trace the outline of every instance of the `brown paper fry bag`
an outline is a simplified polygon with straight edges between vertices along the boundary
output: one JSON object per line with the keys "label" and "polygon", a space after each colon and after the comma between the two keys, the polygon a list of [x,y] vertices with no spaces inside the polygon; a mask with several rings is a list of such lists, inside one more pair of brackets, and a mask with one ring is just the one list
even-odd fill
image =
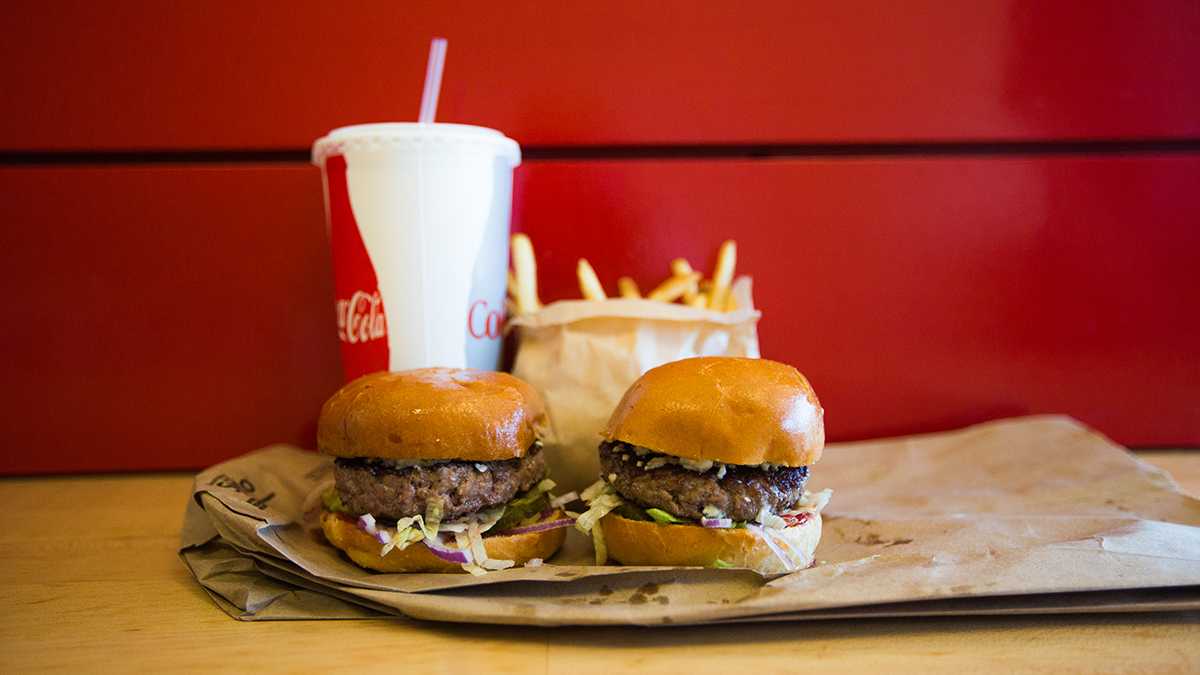
{"label": "brown paper fry bag", "polygon": [[513,373],[533,385],[545,401],[552,428],[546,441],[548,463],[553,477],[564,490],[580,490],[596,480],[600,470],[596,451],[602,427],[626,390],[644,372],[663,363],[696,356],[760,356],[756,325],[761,313],[754,309],[749,277],[740,277],[731,288],[739,310],[723,312],[641,299],[613,299],[602,301],[559,301],[531,314],[516,317],[507,325],[520,333]]}
{"label": "brown paper fry bag", "polygon": [[[1034,417],[983,424],[956,432],[829,446],[812,487],[834,489],[816,567],[769,580],[743,570],[598,567],[587,564],[586,539],[574,537],[572,546],[542,567],[505,570],[482,577],[450,574],[385,575],[366,572],[345,559],[313,530],[314,495],[330,478],[327,458],[281,445],[252,453],[200,473],[186,515],[181,550],[202,585],[245,613],[286,595],[279,613],[305,614],[306,596],[287,591],[325,589],[336,599],[425,619],[539,625],[586,624],[673,624],[814,616],[866,616],[965,612],[1092,611],[1157,606],[1145,594],[1083,598],[1079,592],[1200,586],[1200,501],[1181,493],[1167,476],[1072,419]],[[1171,609],[1197,605],[1196,588],[1156,604]],[[919,604],[896,610],[897,604],[972,599],[922,610]],[[231,553],[254,561],[254,577],[242,563],[231,562]],[[332,611],[310,603],[311,616]],[[259,576],[285,586],[260,585]]]}

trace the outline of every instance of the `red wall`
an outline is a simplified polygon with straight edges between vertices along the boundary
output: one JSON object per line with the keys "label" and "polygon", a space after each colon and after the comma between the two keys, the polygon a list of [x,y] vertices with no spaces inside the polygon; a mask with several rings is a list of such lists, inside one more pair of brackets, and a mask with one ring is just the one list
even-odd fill
{"label": "red wall", "polygon": [[325,3],[213,3],[189,9],[161,3],[9,3],[3,11],[12,34],[0,53],[12,65],[0,77],[9,99],[0,128],[0,279],[6,294],[0,422],[9,435],[0,473],[198,467],[273,441],[310,444],[316,409],[339,382],[319,176],[303,159],[309,142],[334,125],[414,115],[429,35],[451,38],[441,119],[494,125],[520,140],[531,157],[518,171],[513,223],[535,239],[547,297],[575,296],[574,259],[586,254],[607,284],[626,272],[650,286],[677,254],[707,267],[722,238],[739,239],[742,269],[755,277],[764,356],[793,362],[810,376],[823,399],[833,440],[947,428],[999,416],[1037,412],[1069,412],[1128,445],[1200,445],[1200,192],[1194,189],[1200,170],[1200,4],[1098,4],[1084,14],[1068,4],[992,1],[959,6],[763,3],[752,13],[694,3],[607,4],[603,10],[568,4],[354,4],[354,12]]}
{"label": "red wall", "polygon": [[856,0],[829,3],[764,0],[750,4],[683,0],[583,2],[398,2],[394,0],[176,3],[146,0],[99,3],[88,0],[9,0],[5,5],[8,30],[0,54],[5,64],[21,64],[1,74],[10,106],[0,130],[0,147],[43,149],[218,148],[301,148],[335,125],[416,117],[430,35],[446,36],[450,45],[439,119],[494,126],[527,145],[919,140],[1166,138],[1200,135],[1200,88],[1196,87],[1200,4],[1190,0],[1068,2],[1063,0],[910,0],[902,3]]}

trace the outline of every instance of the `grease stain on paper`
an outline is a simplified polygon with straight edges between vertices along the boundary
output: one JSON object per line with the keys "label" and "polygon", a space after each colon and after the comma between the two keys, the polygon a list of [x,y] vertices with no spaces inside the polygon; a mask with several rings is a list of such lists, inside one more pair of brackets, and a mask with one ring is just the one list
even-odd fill
{"label": "grease stain on paper", "polygon": [[885,548],[899,545],[912,544],[914,540],[910,538],[904,538],[888,539],[882,538],[879,534],[871,532],[860,536],[853,540],[856,543],[865,546],[881,546]]}

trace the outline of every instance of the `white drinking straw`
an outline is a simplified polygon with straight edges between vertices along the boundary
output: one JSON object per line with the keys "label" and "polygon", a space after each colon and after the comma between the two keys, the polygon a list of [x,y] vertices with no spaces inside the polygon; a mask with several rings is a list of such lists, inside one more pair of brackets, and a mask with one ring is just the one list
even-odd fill
{"label": "white drinking straw", "polygon": [[435,118],[446,54],[447,42],[446,38],[434,38],[431,42],[424,87],[418,119],[419,123],[432,123]]}

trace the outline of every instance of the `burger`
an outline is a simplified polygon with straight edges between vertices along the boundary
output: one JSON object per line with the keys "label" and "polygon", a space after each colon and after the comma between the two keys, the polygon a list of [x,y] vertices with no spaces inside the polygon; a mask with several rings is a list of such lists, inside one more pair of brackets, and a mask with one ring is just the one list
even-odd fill
{"label": "burger", "polygon": [[325,403],[318,422],[318,450],[334,457],[334,486],[324,493],[320,521],[326,539],[361,567],[384,572],[421,572],[468,571],[477,574],[524,564],[537,564],[557,552],[572,521],[561,509],[562,500],[554,499],[539,436],[547,421],[542,399],[530,385],[508,374],[472,370],[432,368],[402,372],[370,374],[348,383]]}
{"label": "burger", "polygon": [[602,479],[581,494],[589,508],[577,518],[577,528],[592,535],[599,563],[611,558],[626,565],[674,565],[748,568],[769,575],[810,567],[821,533],[821,513],[831,491],[814,494],[806,490],[811,465],[819,461],[824,444],[823,410],[806,377],[789,365],[759,358],[705,357],[680,360],[649,370],[630,387],[608,421],[599,450]]}

